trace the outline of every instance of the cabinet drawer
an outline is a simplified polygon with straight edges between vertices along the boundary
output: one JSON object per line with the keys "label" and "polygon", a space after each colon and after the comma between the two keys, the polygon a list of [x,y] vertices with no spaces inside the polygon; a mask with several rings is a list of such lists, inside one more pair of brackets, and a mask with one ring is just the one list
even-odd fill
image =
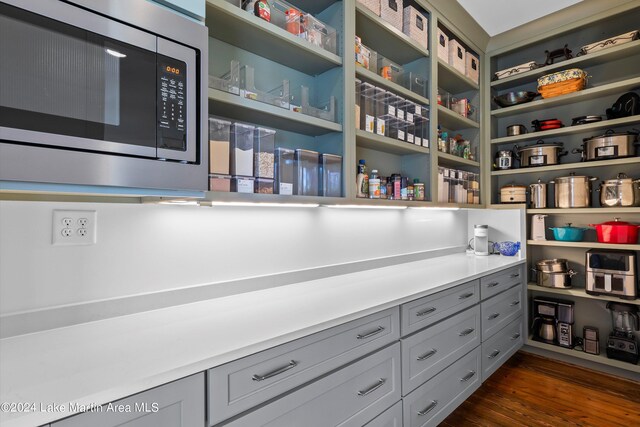
{"label": "cabinet drawer", "polygon": [[479,346],[475,349],[420,387],[403,399],[403,418],[405,427],[413,427],[431,425],[435,426],[450,414],[454,409],[474,392],[480,385],[481,354]]}
{"label": "cabinet drawer", "polygon": [[521,266],[517,266],[491,274],[480,279],[480,290],[482,301],[505,290],[519,283],[522,283],[522,275]]}
{"label": "cabinet drawer", "polygon": [[132,396],[113,403],[114,407],[110,411],[106,404],[102,406],[103,411],[87,412],[51,424],[52,427],[117,427],[202,427],[205,423],[205,417],[204,394],[205,390],[204,379],[204,374],[200,373]]}
{"label": "cabinet drawer", "polygon": [[400,401],[394,405],[390,408],[389,408],[370,422],[363,427],[402,427],[402,402]]}
{"label": "cabinet drawer", "polygon": [[377,349],[397,340],[399,336],[399,309],[395,307],[264,351],[209,370],[208,380],[210,425],[213,425],[277,396]]}
{"label": "cabinet drawer", "polygon": [[489,299],[481,303],[482,327],[482,341],[485,341],[522,314],[523,310],[523,287],[520,285],[512,288],[507,291]]}
{"label": "cabinet drawer", "polygon": [[524,341],[524,332],[523,334],[524,324],[522,316],[512,322],[489,339],[482,343],[482,380],[484,381],[523,345]]}
{"label": "cabinet drawer", "polygon": [[479,281],[475,280],[447,290],[412,301],[401,306],[401,329],[402,337],[412,333],[476,304],[479,300]]}
{"label": "cabinet drawer", "polygon": [[292,427],[361,426],[375,417],[381,409],[389,407],[400,399],[400,344],[397,343],[343,368],[300,389],[224,425],[236,427],[254,427],[259,426],[282,427]]}
{"label": "cabinet drawer", "polygon": [[407,395],[411,391],[435,375],[480,344],[480,333],[481,329],[480,306],[477,305],[407,338],[401,339],[402,349],[402,387],[403,395]]}

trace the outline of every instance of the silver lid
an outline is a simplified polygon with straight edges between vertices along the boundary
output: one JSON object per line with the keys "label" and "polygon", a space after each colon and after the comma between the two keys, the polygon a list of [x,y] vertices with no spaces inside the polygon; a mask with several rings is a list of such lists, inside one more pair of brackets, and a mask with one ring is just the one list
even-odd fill
{"label": "silver lid", "polygon": [[488,225],[480,225],[476,224],[475,226],[474,224],[474,228],[481,228],[488,229]]}

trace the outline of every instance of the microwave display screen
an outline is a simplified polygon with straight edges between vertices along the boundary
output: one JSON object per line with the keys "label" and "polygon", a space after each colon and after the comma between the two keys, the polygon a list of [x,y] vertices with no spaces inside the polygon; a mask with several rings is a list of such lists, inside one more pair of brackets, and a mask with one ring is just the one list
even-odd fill
{"label": "microwave display screen", "polygon": [[623,271],[625,272],[630,270],[629,265],[629,255],[612,253],[593,253],[589,255],[589,268],[594,269],[618,271]]}

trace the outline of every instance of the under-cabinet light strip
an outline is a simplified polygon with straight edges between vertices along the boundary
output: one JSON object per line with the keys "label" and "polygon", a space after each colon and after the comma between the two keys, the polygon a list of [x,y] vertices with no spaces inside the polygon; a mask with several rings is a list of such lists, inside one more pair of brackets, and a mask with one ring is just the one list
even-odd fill
{"label": "under-cabinet light strip", "polygon": [[316,203],[284,203],[262,202],[214,202],[201,202],[202,205],[214,207],[218,206],[239,207],[274,207],[297,208],[315,208],[321,206]]}
{"label": "under-cabinet light strip", "polygon": [[405,206],[392,206],[370,205],[346,205],[337,204],[335,205],[322,205],[327,208],[350,209],[378,209],[397,210],[402,210],[408,208]]}

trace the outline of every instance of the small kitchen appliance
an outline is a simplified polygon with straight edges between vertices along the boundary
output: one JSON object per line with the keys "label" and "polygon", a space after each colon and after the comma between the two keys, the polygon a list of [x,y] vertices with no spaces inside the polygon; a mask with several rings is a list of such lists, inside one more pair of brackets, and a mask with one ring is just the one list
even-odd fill
{"label": "small kitchen appliance", "polygon": [[496,169],[501,170],[506,170],[514,168],[514,153],[510,150],[501,150],[496,153],[495,165]]}
{"label": "small kitchen appliance", "polygon": [[482,256],[488,256],[489,254],[488,225],[474,225],[474,237],[473,242],[474,254]]}
{"label": "small kitchen appliance", "polygon": [[638,298],[638,277],[637,256],[635,251],[596,249],[590,249],[586,254],[586,293],[593,295],[612,295],[624,299],[632,300]]}
{"label": "small kitchen appliance", "polygon": [[600,355],[599,334],[598,329],[594,327],[588,326],[583,327],[583,351],[587,353],[591,354]]}
{"label": "small kitchen appliance", "polygon": [[545,232],[546,229],[545,224],[545,218],[548,216],[546,215],[537,214],[532,216],[531,223],[531,240],[546,241]]}
{"label": "small kitchen appliance", "polygon": [[640,330],[637,306],[622,303],[612,302],[608,302],[606,307],[611,311],[613,329],[607,341],[607,357],[610,358],[636,364],[638,363],[639,357],[638,342],[634,334]]}
{"label": "small kitchen appliance", "polygon": [[573,348],[574,344],[573,330],[574,318],[574,302],[558,300],[557,311],[557,336],[558,344],[562,347]]}
{"label": "small kitchen appliance", "polygon": [[534,298],[533,305],[534,305],[533,336],[533,340],[541,341],[550,344],[557,344],[557,338],[556,326],[558,303],[554,300],[543,298]]}

